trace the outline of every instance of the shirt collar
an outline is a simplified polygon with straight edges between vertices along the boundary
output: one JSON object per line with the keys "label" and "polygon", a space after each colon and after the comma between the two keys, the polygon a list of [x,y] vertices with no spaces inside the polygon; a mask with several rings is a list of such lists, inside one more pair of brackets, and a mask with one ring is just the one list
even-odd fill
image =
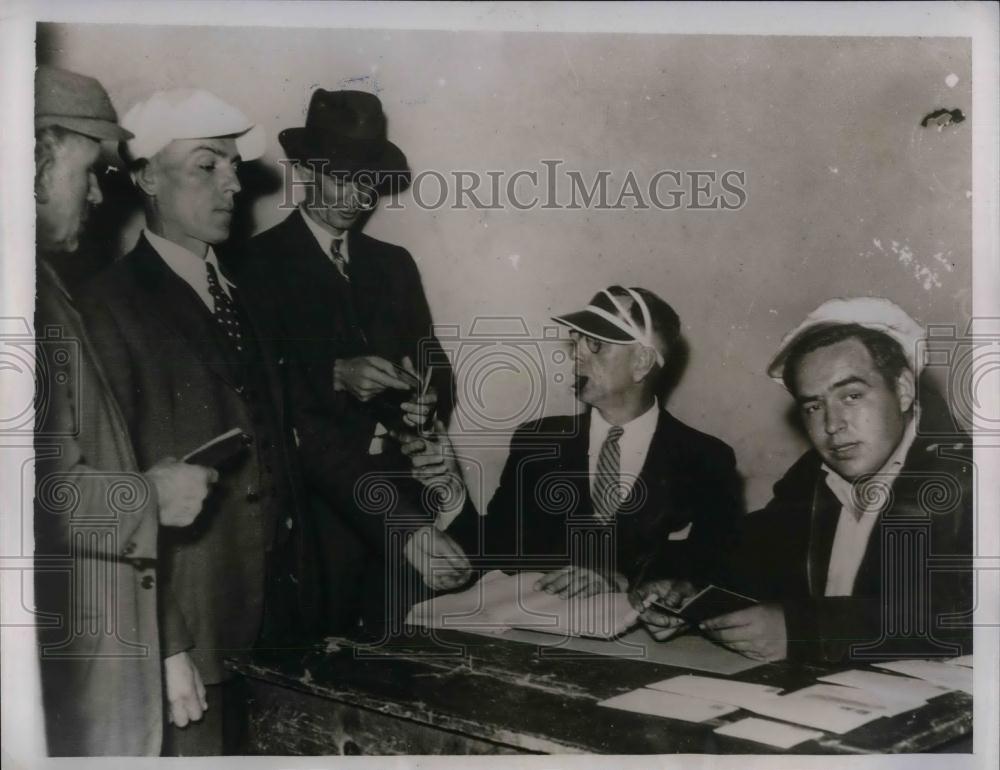
{"label": "shirt collar", "polygon": [[182,246],[151,232],[148,228],[143,230],[143,234],[171,270],[196,290],[201,295],[208,294],[207,283],[206,264],[210,264],[214,267],[222,282],[227,288],[236,288],[234,284],[223,274],[216,255],[211,245],[207,245],[207,252],[204,259]]}
{"label": "shirt collar", "polygon": [[[635,433],[652,434],[656,427],[659,416],[660,407],[658,399],[655,399],[653,405],[643,413],[624,424],[620,426],[623,431],[623,437]],[[602,417],[598,409],[591,409],[590,443],[591,451],[598,451],[612,425]]]}
{"label": "shirt collar", "polygon": [[[884,495],[875,494],[871,496],[873,500],[870,505],[859,505],[869,496],[856,494],[853,483],[843,477],[824,462],[821,467],[826,474],[826,483],[843,507],[851,510],[857,518],[867,512],[877,512],[881,505]],[[910,420],[898,445],[881,468],[876,473],[881,484],[891,485],[901,472],[907,455],[916,437],[916,429],[919,419],[918,407],[915,403]]]}
{"label": "shirt collar", "polygon": [[344,257],[344,261],[349,263],[348,235],[349,231],[344,231],[340,236],[335,236],[328,230],[319,225],[305,212],[304,208],[300,204],[299,212],[306,225],[317,241],[324,253],[329,257],[332,253],[332,243],[336,237],[340,240],[340,253]]}

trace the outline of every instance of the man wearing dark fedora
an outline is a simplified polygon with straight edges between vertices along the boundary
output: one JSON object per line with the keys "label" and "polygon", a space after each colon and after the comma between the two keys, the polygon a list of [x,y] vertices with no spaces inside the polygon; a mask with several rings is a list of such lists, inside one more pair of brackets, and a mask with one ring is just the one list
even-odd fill
{"label": "man wearing dark fedora", "polygon": [[35,575],[43,699],[49,755],[56,756],[159,756],[163,719],[159,631],[157,616],[157,556],[160,524],[175,530],[195,521],[216,471],[159,457],[147,467],[138,460],[122,411],[85,327],[75,300],[54,265],[75,258],[89,211],[103,200],[96,173],[101,160],[101,143],[132,139],[132,134],[121,127],[107,92],[96,79],[43,64],[35,73],[35,188],[38,259],[35,326],[38,337],[36,416]]}
{"label": "man wearing dark fedora", "polygon": [[[402,551],[388,543],[407,542],[417,528],[428,548],[453,552],[447,535],[431,526],[436,512],[413,478],[392,434],[428,425],[432,415],[446,423],[452,409],[452,377],[449,363],[433,333],[431,315],[416,264],[406,249],[366,236],[361,230],[381,194],[409,183],[406,155],[387,138],[387,120],[378,97],[364,92],[316,90],[312,95],[304,127],[287,128],[278,135],[297,186],[304,190],[303,202],[282,222],[252,239],[239,283],[267,312],[299,386],[297,430],[313,504],[322,532],[320,543],[327,599],[327,630],[343,630],[364,616],[375,625],[402,617],[409,601],[385,584],[385,575],[416,566],[426,584],[441,588],[460,575],[428,569],[418,556],[398,564]],[[369,505],[376,489],[390,489],[388,505]]]}

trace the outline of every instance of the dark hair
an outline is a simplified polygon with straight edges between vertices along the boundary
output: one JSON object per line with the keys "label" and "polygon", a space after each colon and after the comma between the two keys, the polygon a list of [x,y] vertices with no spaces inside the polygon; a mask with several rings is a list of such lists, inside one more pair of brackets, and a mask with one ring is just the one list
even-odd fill
{"label": "dark hair", "polygon": [[877,370],[890,388],[894,387],[901,373],[910,367],[900,343],[883,333],[857,324],[844,324],[842,325],[820,327],[804,334],[792,345],[786,356],[782,373],[782,379],[787,389],[792,393],[796,393],[796,373],[804,357],[815,350],[849,339],[858,339],[868,351]]}
{"label": "dark hair", "polygon": [[[631,287],[632,290],[642,297],[649,311],[653,334],[659,337],[666,349],[663,353],[666,359],[680,336],[680,320],[677,314],[669,304],[652,292],[646,289],[638,287]],[[633,322],[640,328],[644,328],[644,320],[641,308],[637,303],[633,301],[629,313]],[[627,290],[620,286],[612,286],[608,291],[617,298],[632,299]]]}

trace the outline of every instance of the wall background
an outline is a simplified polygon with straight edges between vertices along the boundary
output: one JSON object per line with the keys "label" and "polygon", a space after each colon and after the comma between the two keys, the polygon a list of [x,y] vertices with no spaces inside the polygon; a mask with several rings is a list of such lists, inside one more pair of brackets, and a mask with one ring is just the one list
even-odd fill
{"label": "wall background", "polygon": [[[587,176],[608,168],[614,193],[630,168],[644,181],[659,169],[745,171],[748,201],[741,211],[421,210],[405,192],[401,210],[377,211],[366,232],[408,247],[420,267],[435,319],[467,337],[477,316],[522,317],[531,338],[542,338],[550,314],[576,308],[610,282],[646,286],[667,299],[680,314],[690,349],[687,366],[668,406],[680,418],[729,442],[736,451],[751,509],[767,501],[771,484],[805,447],[787,418],[788,396],[762,374],[780,336],[823,300],[840,294],[888,295],[925,323],[967,324],[971,311],[971,66],[969,41],[958,38],[841,38],[527,34],[62,25],[39,26],[38,59],[95,76],[106,86],[120,113],[153,89],[195,85],[218,92],[261,122],[271,138],[270,150],[245,187],[253,209],[246,231],[264,230],[284,217],[277,178],[278,130],[301,123],[313,88],[355,88],[379,93],[388,115],[390,138],[406,151],[413,171],[543,170],[541,159],[558,159]],[[565,385],[549,381],[543,394],[512,367],[491,367],[488,350],[470,381],[479,390],[464,395],[478,425],[490,417],[496,435],[456,437],[480,466],[471,476],[481,500],[493,491],[505,453],[506,428],[526,407],[541,403],[547,413],[571,410],[574,402]],[[942,130],[920,127],[921,118],[938,108],[961,108],[968,121]],[[120,223],[119,251],[133,243],[138,225],[134,217]]]}

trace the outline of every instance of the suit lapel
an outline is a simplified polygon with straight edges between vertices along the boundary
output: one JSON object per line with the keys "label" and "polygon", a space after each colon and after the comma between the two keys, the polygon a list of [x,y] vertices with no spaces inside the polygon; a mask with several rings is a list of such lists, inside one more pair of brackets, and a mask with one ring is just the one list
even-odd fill
{"label": "suit lapel", "polygon": [[197,359],[232,387],[237,389],[232,370],[232,352],[216,327],[216,321],[195,291],[169,268],[160,256],[144,237],[141,237],[134,251],[135,259],[133,266],[137,285],[145,294],[149,301],[145,306],[165,324],[183,338]]}
{"label": "suit lapel", "polygon": [[815,487],[811,516],[807,566],[810,594],[815,597],[822,597],[825,592],[833,542],[840,514],[841,506],[839,501],[827,485],[821,470]]}

